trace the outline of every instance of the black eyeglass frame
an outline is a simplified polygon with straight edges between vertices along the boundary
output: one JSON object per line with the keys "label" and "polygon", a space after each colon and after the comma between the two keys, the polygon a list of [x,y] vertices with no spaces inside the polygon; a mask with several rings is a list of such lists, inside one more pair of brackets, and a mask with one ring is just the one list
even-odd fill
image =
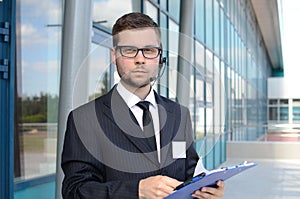
{"label": "black eyeglass frame", "polygon": [[[124,57],[131,58],[135,58],[139,52],[140,51],[141,51],[144,57],[145,58],[150,59],[154,59],[160,56],[162,52],[162,51],[161,47],[151,46],[147,47],[139,48],[135,46],[118,46],[120,45],[114,47],[116,48],[114,49],[118,50],[118,49],[120,50],[120,54]],[[124,47],[132,48],[137,50],[135,55],[133,56],[128,56],[123,54],[122,49],[122,48],[126,48]],[[154,48],[158,50],[157,55],[153,57],[149,57],[145,56],[144,50],[147,49],[152,49],[150,48]]]}

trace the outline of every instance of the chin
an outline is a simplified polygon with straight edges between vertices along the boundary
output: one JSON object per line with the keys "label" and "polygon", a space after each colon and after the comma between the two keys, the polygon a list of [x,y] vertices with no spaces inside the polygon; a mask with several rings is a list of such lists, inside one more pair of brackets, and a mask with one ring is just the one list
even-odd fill
{"label": "chin", "polygon": [[149,80],[147,81],[138,81],[140,82],[134,81],[126,81],[126,84],[130,85],[131,87],[138,88],[146,87],[146,86],[150,85],[150,81]]}

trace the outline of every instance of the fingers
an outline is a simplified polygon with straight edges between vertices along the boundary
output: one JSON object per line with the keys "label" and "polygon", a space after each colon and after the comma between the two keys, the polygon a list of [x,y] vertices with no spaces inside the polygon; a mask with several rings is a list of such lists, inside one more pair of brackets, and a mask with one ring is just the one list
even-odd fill
{"label": "fingers", "polygon": [[161,196],[163,194],[164,197],[170,194],[174,191],[175,187],[177,187],[180,183],[180,182],[172,178],[165,176],[160,176],[155,180],[157,181],[153,182],[155,186],[154,187],[156,190],[156,196]]}
{"label": "fingers", "polygon": [[225,183],[222,181],[217,181],[216,186],[217,184],[217,188],[209,187],[204,187],[199,190],[195,191],[193,195],[191,196],[201,199],[218,199],[224,196],[225,187]]}
{"label": "fingers", "polygon": [[165,197],[173,192],[175,187],[176,187],[182,182],[180,182],[175,179],[165,176],[153,176],[148,178],[147,178],[140,181],[139,186],[139,194],[140,198],[161,198]]}

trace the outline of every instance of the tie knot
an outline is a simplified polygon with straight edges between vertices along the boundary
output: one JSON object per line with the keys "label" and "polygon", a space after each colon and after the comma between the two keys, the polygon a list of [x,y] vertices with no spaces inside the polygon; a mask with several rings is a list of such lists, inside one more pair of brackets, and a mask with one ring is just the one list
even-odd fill
{"label": "tie knot", "polygon": [[136,105],[142,109],[144,110],[142,111],[144,111],[148,110],[149,112],[149,108],[150,102],[146,101],[141,101],[136,104]]}

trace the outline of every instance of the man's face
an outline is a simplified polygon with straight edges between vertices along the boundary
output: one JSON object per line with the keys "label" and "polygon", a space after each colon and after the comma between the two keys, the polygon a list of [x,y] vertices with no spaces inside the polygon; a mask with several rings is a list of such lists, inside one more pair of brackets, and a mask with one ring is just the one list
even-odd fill
{"label": "man's face", "polygon": [[[150,84],[152,78],[157,76],[159,64],[159,55],[155,58],[150,59],[144,57],[141,49],[136,56],[132,58],[122,56],[119,48],[112,48],[112,59],[114,63],[117,67],[118,72],[122,82],[128,86],[138,88],[146,86]],[[153,47],[160,47],[160,42],[159,37],[153,28],[143,28],[141,29],[127,30],[123,31],[118,34],[118,39],[117,46],[133,46],[138,48]]]}

